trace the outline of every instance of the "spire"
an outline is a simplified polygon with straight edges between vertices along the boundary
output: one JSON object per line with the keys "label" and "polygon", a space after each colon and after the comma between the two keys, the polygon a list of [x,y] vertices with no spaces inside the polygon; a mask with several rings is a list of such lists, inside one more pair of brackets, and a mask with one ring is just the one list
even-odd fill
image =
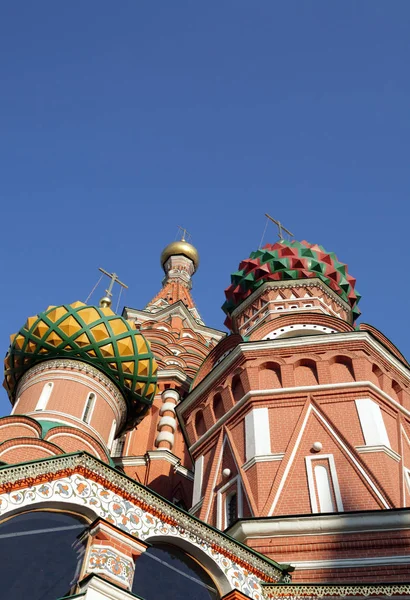
{"label": "spire", "polygon": [[185,239],[189,235],[187,231],[180,227],[182,235],[180,240],[173,242],[166,246],[161,255],[161,264],[165,274],[160,292],[155,296],[147,306],[149,307],[156,303],[161,299],[171,304],[181,301],[190,309],[195,308],[195,304],[190,293],[192,286],[191,278],[196,271],[199,265],[199,255],[195,247]]}
{"label": "spire", "polygon": [[112,291],[114,283],[118,283],[123,288],[129,289],[127,285],[120,281],[116,273],[108,273],[105,269],[99,268],[100,271],[111,279],[108,287],[106,290],[106,295],[101,298],[99,303],[100,307],[106,308],[111,306],[112,302]]}

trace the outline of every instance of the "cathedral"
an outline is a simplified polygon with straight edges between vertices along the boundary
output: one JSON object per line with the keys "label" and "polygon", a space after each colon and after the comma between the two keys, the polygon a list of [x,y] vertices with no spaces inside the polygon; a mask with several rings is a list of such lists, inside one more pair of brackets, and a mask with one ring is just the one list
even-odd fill
{"label": "cathedral", "polygon": [[410,598],[410,365],[400,351],[374,325],[358,323],[360,295],[346,265],[320,245],[282,238],[241,258],[225,292],[225,331],[206,326],[191,294],[192,279],[200,264],[197,249],[183,238],[168,245],[160,257],[165,276],[158,292],[144,308],[125,307],[121,315],[112,311],[112,288],[120,282],[115,274],[98,306],[78,301],[46,308],[36,316],[22,315],[20,331],[12,335],[5,361],[4,386],[11,402],[11,414],[0,419],[0,490],[1,598],[43,600],[78,598],[86,600],[228,600]]}

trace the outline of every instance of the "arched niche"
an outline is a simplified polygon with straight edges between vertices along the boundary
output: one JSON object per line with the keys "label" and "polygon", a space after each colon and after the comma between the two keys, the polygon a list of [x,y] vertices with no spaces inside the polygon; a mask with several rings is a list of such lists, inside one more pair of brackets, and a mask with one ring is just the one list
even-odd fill
{"label": "arched niche", "polygon": [[296,386],[303,386],[318,385],[318,378],[317,369],[315,361],[308,359],[301,359],[294,364],[294,377]]}
{"label": "arched niche", "polygon": [[260,366],[259,375],[259,385],[260,389],[271,389],[278,388],[282,387],[282,382],[280,364],[273,362],[266,362]]}
{"label": "arched niche", "polygon": [[203,411],[202,410],[198,410],[195,415],[195,428],[196,434],[198,438],[202,436],[206,431],[206,426],[204,418]]}
{"label": "arched niche", "polygon": [[347,356],[339,355],[334,357],[329,361],[331,368],[331,378],[333,383],[339,383],[350,382],[355,381],[354,371],[352,359]]}
{"label": "arched niche", "polygon": [[215,420],[219,420],[225,414],[222,397],[221,393],[217,392],[214,396],[212,402],[212,408]]}
{"label": "arched niche", "polygon": [[236,374],[233,378],[232,380],[231,389],[233,398],[235,402],[237,402],[243,397],[245,393],[243,385],[240,374]]}

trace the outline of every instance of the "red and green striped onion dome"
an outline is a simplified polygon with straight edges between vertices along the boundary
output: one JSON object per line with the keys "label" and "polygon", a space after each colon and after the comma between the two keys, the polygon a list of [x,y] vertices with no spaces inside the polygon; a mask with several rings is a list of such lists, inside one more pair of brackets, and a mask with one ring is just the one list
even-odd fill
{"label": "red and green striped onion dome", "polygon": [[356,281],[347,271],[347,265],[339,261],[334,252],[327,252],[322,246],[304,241],[295,241],[281,240],[274,244],[268,244],[263,248],[254,252],[246,259],[241,262],[238,270],[231,275],[231,285],[225,290],[226,300],[222,308],[227,315],[225,325],[231,329],[231,314],[241,303],[262,285],[267,282],[316,278],[322,281],[350,306],[354,322],[360,314],[357,305],[361,297],[355,290]]}
{"label": "red and green striped onion dome", "polygon": [[140,420],[152,405],[156,391],[157,373],[157,365],[148,341],[126,320],[107,307],[89,306],[79,301],[71,304],[49,307],[43,312],[29,318],[17,334],[11,335],[11,344],[5,359],[5,374],[4,385],[13,403],[17,386],[19,381],[27,370],[41,362],[61,358],[72,359],[90,364],[108,376],[121,391],[127,403],[128,408],[127,429],[133,426]]}

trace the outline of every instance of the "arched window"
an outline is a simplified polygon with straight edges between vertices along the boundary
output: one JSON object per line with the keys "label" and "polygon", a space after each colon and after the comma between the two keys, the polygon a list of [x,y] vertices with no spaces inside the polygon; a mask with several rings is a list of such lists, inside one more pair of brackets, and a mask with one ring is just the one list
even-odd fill
{"label": "arched window", "polygon": [[328,471],[324,465],[318,465],[314,467],[317,490],[319,505],[319,511],[327,513],[329,512],[333,512],[336,510],[335,505],[332,494],[332,490]]}
{"label": "arched window", "polygon": [[239,375],[235,375],[232,380],[232,394],[235,401],[236,402],[237,402],[243,397],[245,392],[244,391],[243,385],[241,379]]}
{"label": "arched window", "polygon": [[202,411],[200,410],[196,413],[195,418],[195,426],[196,432],[198,437],[200,437],[205,433],[206,429],[206,427]]}
{"label": "arched window", "polygon": [[220,393],[218,393],[214,396],[213,403],[213,409],[214,415],[216,420],[219,420],[224,414],[224,409],[223,404],[222,397]]}
{"label": "arched window", "polygon": [[[59,512],[38,511],[19,514],[0,524],[0,535],[3,551],[0,563],[0,573],[2,593],[2,598],[33,598],[44,600],[54,600],[68,595],[74,583],[78,561],[78,547],[75,540],[87,524],[82,519],[73,515]],[[13,557],[9,561],[6,557]]]}
{"label": "arched window", "polygon": [[220,596],[212,579],[201,565],[188,554],[181,549],[169,544],[158,543],[153,545],[136,560],[134,580],[132,589],[132,593],[147,600],[156,600],[165,596],[167,600],[184,600],[188,599],[203,600],[218,600]]}
{"label": "arched window", "polygon": [[236,491],[227,495],[226,502],[226,527],[228,527],[234,523],[238,517],[238,502],[237,495]]}
{"label": "arched window", "polygon": [[381,388],[382,388],[383,378],[383,373],[381,369],[376,364],[372,364],[372,378],[375,383]]}
{"label": "arched window", "polygon": [[94,408],[96,397],[95,393],[91,392],[90,392],[87,397],[83,414],[82,419],[85,423],[89,424],[91,420],[92,413]]}
{"label": "arched window", "polygon": [[49,399],[50,398],[54,383],[50,382],[49,382],[44,385],[41,394],[36,406],[35,410],[37,411],[41,411],[45,409]]}

